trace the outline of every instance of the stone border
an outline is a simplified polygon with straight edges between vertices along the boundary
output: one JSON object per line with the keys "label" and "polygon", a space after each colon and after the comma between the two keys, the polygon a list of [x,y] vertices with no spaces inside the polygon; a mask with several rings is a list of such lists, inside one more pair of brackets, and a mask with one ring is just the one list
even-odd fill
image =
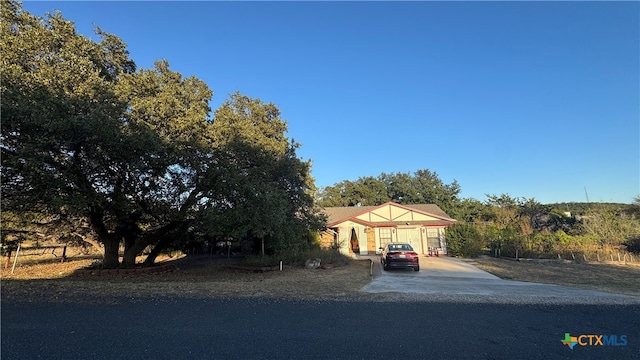
{"label": "stone border", "polygon": [[163,266],[146,267],[140,268],[118,269],[79,269],[74,272],[73,276],[79,277],[88,276],[120,276],[133,275],[135,276],[145,274],[153,274],[171,272],[179,269],[174,265],[161,265]]}
{"label": "stone border", "polygon": [[[131,275],[136,276],[146,274],[154,274],[172,272],[180,269],[175,265],[171,264],[167,265],[149,267],[122,269],[79,269],[73,272],[72,276],[77,277],[109,276],[127,276]],[[224,267],[231,270],[235,270],[251,272],[268,272],[281,270],[279,266],[280,265],[264,267],[249,266],[233,265],[229,265]],[[319,267],[319,269],[327,270],[333,268],[334,264],[324,264]],[[286,269],[290,267],[286,265],[282,268]]]}
{"label": "stone border", "polygon": [[[280,265],[260,267],[256,266],[229,265],[224,267],[227,269],[240,271],[255,272],[263,272],[280,271]],[[332,264],[324,264],[317,268],[320,269],[327,270],[332,268],[335,266]],[[283,265],[283,270],[285,270],[292,267],[288,265]]]}
{"label": "stone border", "polygon": [[252,272],[262,272],[277,271],[280,269],[279,265],[273,266],[267,266],[263,267],[251,266],[231,265],[224,267],[231,270],[236,270]]}

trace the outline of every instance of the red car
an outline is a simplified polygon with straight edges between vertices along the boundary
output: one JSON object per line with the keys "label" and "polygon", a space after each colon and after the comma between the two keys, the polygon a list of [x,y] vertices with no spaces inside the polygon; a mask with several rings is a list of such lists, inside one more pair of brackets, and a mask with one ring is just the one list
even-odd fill
{"label": "red car", "polygon": [[389,243],[382,249],[381,258],[381,263],[384,270],[388,270],[390,268],[413,268],[414,272],[420,270],[418,254],[414,250],[411,245],[404,243]]}

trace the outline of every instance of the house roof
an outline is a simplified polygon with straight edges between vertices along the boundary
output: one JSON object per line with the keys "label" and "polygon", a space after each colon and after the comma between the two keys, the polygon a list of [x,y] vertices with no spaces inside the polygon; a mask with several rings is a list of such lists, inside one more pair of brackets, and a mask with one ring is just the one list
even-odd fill
{"label": "house roof", "polygon": [[407,223],[406,221],[391,221],[383,223],[375,223],[376,226],[418,225],[448,225],[456,221],[448,216],[444,211],[434,204],[421,204],[401,205],[393,202],[389,202],[384,204],[376,206],[363,206],[341,207],[330,207],[324,208],[324,212],[327,216],[327,222],[329,227],[338,223],[349,220],[367,225],[375,225],[356,218],[358,216],[384,206],[391,205],[411,210],[428,215],[437,219],[432,221],[411,221]]}

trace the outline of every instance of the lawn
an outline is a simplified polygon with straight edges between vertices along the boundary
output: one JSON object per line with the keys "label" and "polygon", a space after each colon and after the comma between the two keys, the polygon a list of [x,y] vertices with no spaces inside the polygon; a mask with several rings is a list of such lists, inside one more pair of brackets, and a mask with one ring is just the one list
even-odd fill
{"label": "lawn", "polygon": [[[0,270],[2,288],[1,295],[3,300],[31,300],[68,301],[72,299],[102,301],[117,297],[179,297],[202,298],[218,297],[227,298],[328,299],[360,299],[372,296],[359,290],[371,281],[369,261],[356,261],[326,269],[309,269],[299,266],[285,266],[283,271],[252,272],[238,269],[238,260],[206,257],[180,256],[159,258],[160,265],[169,264],[177,270],[158,273],[143,273],[96,276],[91,275],[75,276],[74,272],[91,264],[96,259],[78,257],[64,263],[58,258],[44,256],[33,258],[21,258],[13,275],[10,268]],[[479,268],[494,274],[504,279],[560,285],[640,296],[640,265],[605,263],[576,263],[553,261],[538,262],[485,258],[467,260]]]}
{"label": "lawn", "polygon": [[640,264],[607,262],[603,263],[579,263],[555,261],[519,261],[490,258],[479,258],[472,261],[474,265],[503,279],[560,285],[593,290],[598,290],[631,295],[640,296]]}
{"label": "lawn", "polygon": [[328,299],[351,298],[361,296],[360,289],[371,281],[369,261],[352,261],[348,264],[325,269],[307,269],[303,267],[284,266],[283,271],[254,272],[233,269],[238,263],[232,259],[213,259],[199,262],[195,265],[183,257],[160,259],[162,264],[173,264],[177,270],[159,273],[147,274],[138,273],[122,275],[94,276],[74,276],[74,272],[91,264],[94,259],[85,259],[73,260],[65,263],[53,262],[24,263],[11,274],[11,268],[2,270],[2,300],[25,300],[45,298],[50,301],[60,299],[98,297],[192,297],[198,298],[219,297],[262,297],[288,299]]}

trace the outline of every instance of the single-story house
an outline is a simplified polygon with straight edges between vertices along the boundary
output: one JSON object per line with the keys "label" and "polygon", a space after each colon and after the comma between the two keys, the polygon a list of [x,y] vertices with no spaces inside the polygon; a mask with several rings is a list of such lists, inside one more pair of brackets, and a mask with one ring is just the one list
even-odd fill
{"label": "single-story house", "polygon": [[420,254],[447,254],[445,231],[446,227],[456,224],[456,220],[451,218],[435,204],[425,204],[403,205],[391,202],[376,206],[330,207],[325,208],[324,212],[327,216],[327,229],[321,233],[322,245],[326,247],[337,247],[343,254],[356,254],[367,255],[376,254],[377,250],[390,242],[402,242],[409,243]]}

